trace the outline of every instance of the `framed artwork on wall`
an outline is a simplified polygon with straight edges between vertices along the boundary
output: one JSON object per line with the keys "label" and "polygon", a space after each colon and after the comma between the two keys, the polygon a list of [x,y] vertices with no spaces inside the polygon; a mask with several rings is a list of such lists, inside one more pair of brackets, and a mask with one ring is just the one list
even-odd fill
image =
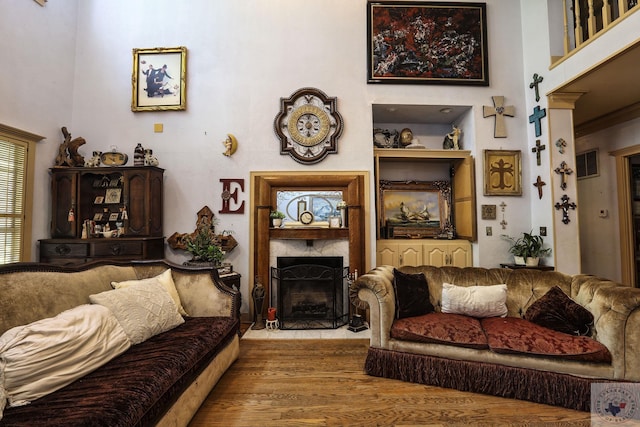
{"label": "framed artwork on wall", "polygon": [[450,182],[444,181],[380,181],[381,218],[382,235],[388,238],[412,238],[435,237],[445,234],[451,229],[451,187]]}
{"label": "framed artwork on wall", "polygon": [[186,59],[187,51],[186,47],[169,48],[133,49],[132,98],[131,110],[135,112],[144,111],[186,110]]}
{"label": "framed artwork on wall", "polygon": [[521,150],[484,150],[484,196],[522,196],[521,157]]}
{"label": "framed artwork on wall", "polygon": [[453,85],[470,85],[489,86],[489,78],[487,40],[486,3],[478,3],[376,1],[369,0],[367,4],[368,78],[368,83],[448,84]]}

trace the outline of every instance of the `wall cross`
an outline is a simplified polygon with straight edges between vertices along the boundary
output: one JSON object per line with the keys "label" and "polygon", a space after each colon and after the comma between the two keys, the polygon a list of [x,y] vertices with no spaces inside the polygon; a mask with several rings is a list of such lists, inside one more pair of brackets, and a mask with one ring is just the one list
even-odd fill
{"label": "wall cross", "polygon": [[565,190],[567,186],[566,177],[574,172],[573,171],[573,170],[569,168],[566,162],[562,161],[559,167],[557,167],[554,171],[558,174],[562,175],[560,187],[563,190]]}
{"label": "wall cross", "polygon": [[547,184],[541,179],[540,175],[538,175],[536,182],[533,184],[538,190],[539,199],[542,199],[543,194],[542,187]]}
{"label": "wall cross", "polygon": [[546,149],[546,145],[541,145],[541,141],[540,140],[536,140],[536,146],[532,148],[532,152],[536,153],[537,165],[540,166],[541,164],[541,151],[545,150]]}
{"label": "wall cross", "polygon": [[533,114],[529,116],[529,123],[534,123],[535,127],[535,136],[537,137],[541,136],[541,119],[545,117],[546,117],[546,109],[542,108],[541,110],[539,106],[536,106],[533,110]]}
{"label": "wall cross", "polygon": [[568,213],[569,209],[575,210],[577,206],[574,202],[569,202],[569,198],[566,194],[561,197],[561,199],[562,203],[558,202],[555,205],[556,210],[562,209],[563,213],[563,215],[562,222],[567,225],[570,221]]}
{"label": "wall cross", "polygon": [[530,84],[529,86],[531,89],[535,89],[535,97],[537,103],[540,100],[539,89],[539,83],[543,82],[543,77],[538,75],[539,74],[535,73],[533,75],[533,80]]}
{"label": "wall cross", "polygon": [[504,118],[506,116],[511,117],[515,116],[515,106],[505,106],[504,103],[505,96],[492,96],[493,103],[493,107],[489,106],[483,106],[483,117],[485,118],[493,116],[495,117],[494,128],[494,138],[507,138],[506,126]]}
{"label": "wall cross", "polygon": [[562,138],[559,138],[556,142],[555,144],[558,149],[559,153],[564,154],[565,148],[567,145],[566,141]]}

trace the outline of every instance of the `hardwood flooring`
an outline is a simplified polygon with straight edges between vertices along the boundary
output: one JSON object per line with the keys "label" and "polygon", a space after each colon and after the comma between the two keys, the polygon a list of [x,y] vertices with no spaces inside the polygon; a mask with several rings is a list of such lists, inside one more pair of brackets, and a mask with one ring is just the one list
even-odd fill
{"label": "hardwood flooring", "polygon": [[263,427],[272,426],[585,426],[590,426],[590,413],[526,402],[373,377],[363,374],[363,368],[369,340],[352,339],[348,340],[242,340],[239,359],[224,375],[190,423],[190,427],[239,426]]}

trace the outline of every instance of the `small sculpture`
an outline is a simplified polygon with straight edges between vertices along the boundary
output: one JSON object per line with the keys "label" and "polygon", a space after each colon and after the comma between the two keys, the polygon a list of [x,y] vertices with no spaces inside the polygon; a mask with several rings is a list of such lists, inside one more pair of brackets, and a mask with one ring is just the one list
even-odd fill
{"label": "small sculpture", "polygon": [[232,134],[228,134],[226,139],[223,142],[224,145],[226,149],[222,154],[228,157],[229,157],[235,153],[237,149],[237,144],[238,146],[237,139]]}
{"label": "small sculpture", "polygon": [[144,163],[145,151],[141,144],[142,143],[138,143],[134,150],[134,166],[144,166]]}
{"label": "small sculpture", "polygon": [[96,167],[100,166],[101,162],[101,157],[102,152],[98,151],[93,151],[92,156],[89,160],[85,161],[84,167]]}
{"label": "small sculpture", "polygon": [[65,126],[61,128],[64,138],[64,142],[60,145],[58,154],[55,160],[55,166],[67,166],[71,167],[80,166],[84,166],[85,162],[84,157],[77,152],[80,146],[86,143],[85,139],[81,137],[78,137],[72,140],[71,135],[67,130]]}
{"label": "small sculpture", "polygon": [[459,128],[454,125],[452,132],[446,134],[443,143],[443,149],[452,150],[450,149],[456,150],[460,150],[460,136],[462,132]]}
{"label": "small sculpture", "polygon": [[265,297],[266,292],[264,286],[260,283],[260,279],[256,275],[254,287],[252,292],[252,296],[254,303],[254,324],[251,329],[256,330],[260,330],[265,328],[265,324],[262,313],[263,309],[263,305]]}
{"label": "small sculpture", "polygon": [[152,149],[145,149],[144,152],[144,165],[147,166],[156,166],[160,165],[158,160],[154,155],[153,157],[153,153]]}

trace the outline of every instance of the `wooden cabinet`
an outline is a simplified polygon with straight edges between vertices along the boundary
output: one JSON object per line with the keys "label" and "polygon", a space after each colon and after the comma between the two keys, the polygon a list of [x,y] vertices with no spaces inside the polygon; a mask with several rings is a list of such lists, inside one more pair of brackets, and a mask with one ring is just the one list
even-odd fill
{"label": "wooden cabinet", "polygon": [[432,240],[422,239],[410,240],[382,239],[378,240],[377,257],[376,261],[378,265],[390,265],[399,267],[407,265],[412,266],[426,265],[441,266],[452,266],[463,267],[472,266],[472,251],[470,241],[460,239],[452,240]]}
{"label": "wooden cabinet", "polygon": [[[83,167],[65,168],[51,168],[51,195],[52,199],[51,222],[51,239],[40,240],[40,258],[41,262],[76,263],[94,259],[155,259],[164,257],[163,218],[163,169],[155,167],[107,167],[87,168]],[[103,228],[123,230],[122,236],[117,238],[100,238],[96,235],[85,234],[86,239],[82,239],[85,220],[89,220]]]}

